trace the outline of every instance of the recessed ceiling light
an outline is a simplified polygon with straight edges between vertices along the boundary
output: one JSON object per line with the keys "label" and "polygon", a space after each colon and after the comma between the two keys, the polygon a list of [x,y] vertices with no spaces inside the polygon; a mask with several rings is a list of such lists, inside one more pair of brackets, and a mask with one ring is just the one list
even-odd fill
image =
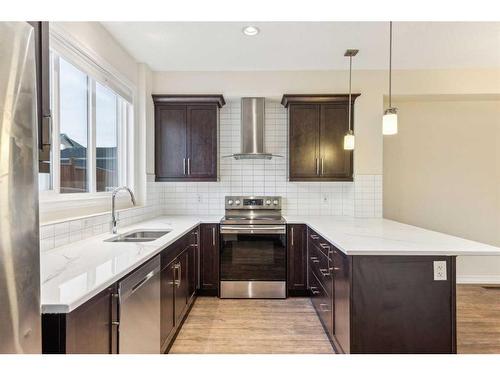
{"label": "recessed ceiling light", "polygon": [[253,36],[257,35],[260,31],[259,28],[258,28],[254,26],[247,26],[242,29],[242,31],[243,33],[248,36]]}

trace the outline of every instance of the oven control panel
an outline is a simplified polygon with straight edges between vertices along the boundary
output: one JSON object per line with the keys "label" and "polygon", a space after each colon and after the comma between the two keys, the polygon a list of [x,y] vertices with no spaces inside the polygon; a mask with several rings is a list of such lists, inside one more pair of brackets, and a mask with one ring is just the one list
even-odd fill
{"label": "oven control panel", "polygon": [[245,209],[249,209],[253,210],[258,209],[266,209],[281,210],[281,196],[225,196],[225,209],[238,209],[240,210]]}

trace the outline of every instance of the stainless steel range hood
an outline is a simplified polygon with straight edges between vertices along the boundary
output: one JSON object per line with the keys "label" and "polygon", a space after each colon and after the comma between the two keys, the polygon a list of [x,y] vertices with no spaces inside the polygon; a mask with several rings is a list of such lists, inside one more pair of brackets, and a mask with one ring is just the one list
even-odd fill
{"label": "stainless steel range hood", "polygon": [[247,159],[270,159],[273,157],[283,157],[280,155],[276,155],[265,152],[264,144],[265,128],[265,97],[245,97],[241,99],[241,152],[226,156],[235,158],[236,160]]}

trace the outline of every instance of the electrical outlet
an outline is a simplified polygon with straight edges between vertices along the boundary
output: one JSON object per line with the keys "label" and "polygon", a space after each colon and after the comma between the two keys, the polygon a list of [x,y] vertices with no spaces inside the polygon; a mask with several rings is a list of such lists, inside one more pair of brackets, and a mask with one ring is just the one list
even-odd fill
{"label": "electrical outlet", "polygon": [[435,281],[442,280],[447,280],[447,278],[446,261],[433,261],[434,279]]}
{"label": "electrical outlet", "polygon": [[198,203],[202,203],[202,195],[201,194],[197,194],[197,201]]}

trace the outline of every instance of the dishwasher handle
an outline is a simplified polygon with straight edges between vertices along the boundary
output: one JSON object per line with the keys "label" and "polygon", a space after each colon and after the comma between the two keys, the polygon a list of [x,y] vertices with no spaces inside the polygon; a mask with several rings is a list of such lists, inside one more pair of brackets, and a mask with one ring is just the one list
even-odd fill
{"label": "dishwasher handle", "polygon": [[119,283],[119,297],[120,303],[122,302],[137,291],[152,279],[156,275],[160,272],[160,259],[158,255],[151,260],[121,281]]}
{"label": "dishwasher handle", "polygon": [[141,280],[141,281],[131,288],[131,293],[133,293],[155,275],[155,271],[154,270],[150,272]]}

